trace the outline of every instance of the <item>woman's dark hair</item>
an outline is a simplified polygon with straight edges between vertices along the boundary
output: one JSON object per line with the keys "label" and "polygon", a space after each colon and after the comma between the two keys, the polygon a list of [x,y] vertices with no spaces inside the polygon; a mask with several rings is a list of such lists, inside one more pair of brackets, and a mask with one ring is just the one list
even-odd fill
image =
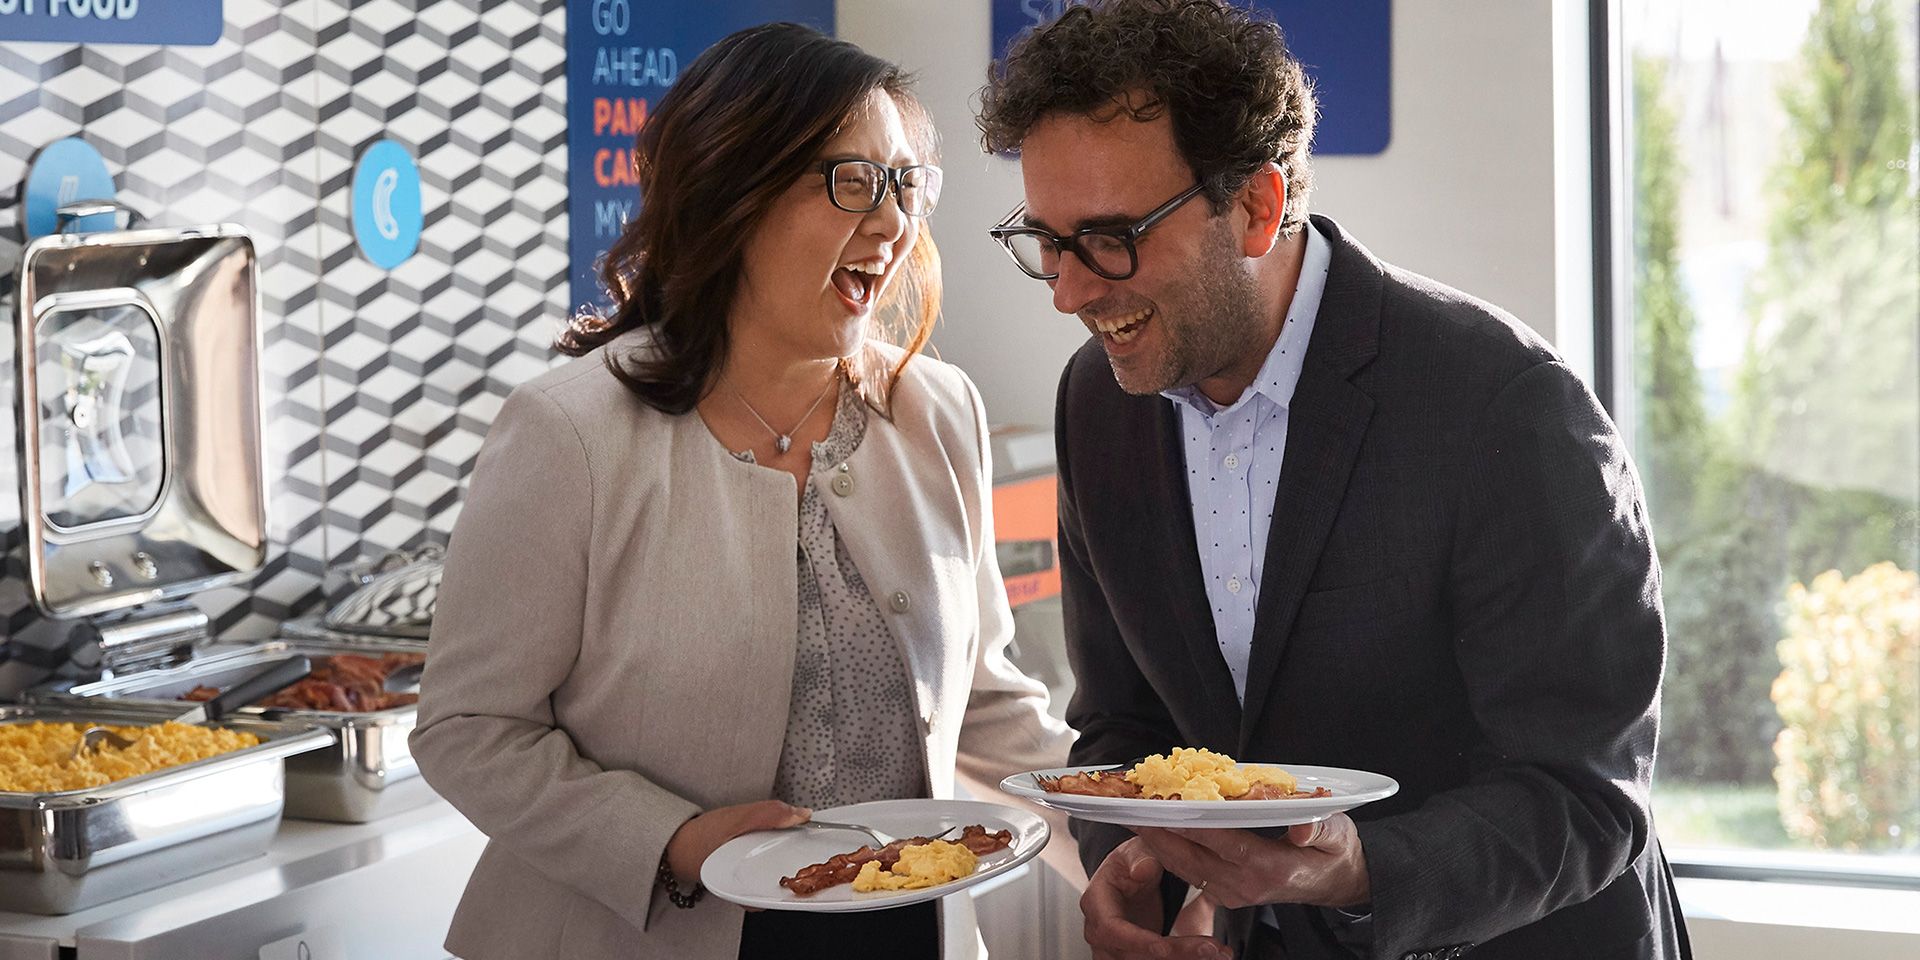
{"label": "woman's dark hair", "polygon": [[1288,187],[1281,233],[1290,237],[1305,224],[1312,176],[1307,153],[1318,112],[1313,92],[1298,62],[1290,55],[1278,25],[1222,0],[1098,0],[1069,10],[1053,23],[1023,36],[1011,48],[1004,62],[990,67],[978,120],[986,150],[1014,154],[1034,124],[1053,114],[1085,114],[1105,119],[1126,111],[1135,121],[1149,121],[1164,113],[1169,116],[1177,146],[1218,214],[1264,163],[1278,162]]}
{"label": "woman's dark hair", "polygon": [[[641,129],[633,155],[641,197],[640,211],[609,249],[600,272],[614,307],[609,311],[582,310],[555,339],[556,350],[580,356],[630,330],[645,327],[654,333],[646,349],[606,358],[611,371],[642,401],[667,413],[687,413],[712,387],[729,345],[728,316],[738,291],[747,241],[776,200],[802,176],[818,175],[813,166],[827,144],[873,92],[884,92],[894,100],[923,162],[936,162],[937,142],[925,108],[906,90],[908,79],[897,66],[800,24],[778,23],[741,30],[717,42],[693,61],[654,107]],[[906,347],[906,356],[883,377],[861,377],[858,367],[848,367],[868,401],[882,410],[907,361],[925,345],[939,308],[938,252],[923,226],[914,249],[875,316],[880,329],[870,332]]]}

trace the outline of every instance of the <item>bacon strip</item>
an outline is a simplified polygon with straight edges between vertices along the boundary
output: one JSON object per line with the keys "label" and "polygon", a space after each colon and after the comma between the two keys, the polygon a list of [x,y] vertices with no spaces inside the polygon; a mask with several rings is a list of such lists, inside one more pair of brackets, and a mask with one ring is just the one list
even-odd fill
{"label": "bacon strip", "polygon": [[1141,791],[1138,786],[1125,779],[1125,772],[1116,770],[1084,772],[1057,777],[1046,777],[1036,776],[1037,783],[1047,792],[1113,798],[1141,798]]}
{"label": "bacon strip", "polygon": [[1289,791],[1277,784],[1259,783],[1254,785],[1242,796],[1227,798],[1231,800],[1258,800],[1318,798],[1333,796],[1327,787],[1317,787],[1310,791]]}
{"label": "bacon strip", "polygon": [[[877,850],[866,844],[851,853],[837,855],[824,862],[804,866],[792,876],[782,878],[779,884],[799,896],[810,896],[824,889],[853,882],[865,862],[878,860],[882,869],[890,870],[900,857],[900,850],[907,846],[923,845],[932,841],[927,837],[914,837],[895,841]],[[971,825],[964,828],[960,837],[953,841],[965,846],[979,858],[1011,846],[1012,834],[1008,829],[990,833],[981,825]]]}

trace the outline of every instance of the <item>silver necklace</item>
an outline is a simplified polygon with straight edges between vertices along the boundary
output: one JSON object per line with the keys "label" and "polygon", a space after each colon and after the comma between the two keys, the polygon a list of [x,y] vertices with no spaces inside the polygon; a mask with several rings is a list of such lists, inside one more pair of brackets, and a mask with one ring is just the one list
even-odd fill
{"label": "silver necklace", "polygon": [[838,369],[830,380],[828,386],[795,424],[794,427],[784,432],[775,430],[752,406],[729,379],[729,387],[744,408],[774,436],[776,450],[783,455],[791,448],[791,434],[806,422],[818,408],[828,394],[834,392],[833,388],[837,386],[840,378]]}

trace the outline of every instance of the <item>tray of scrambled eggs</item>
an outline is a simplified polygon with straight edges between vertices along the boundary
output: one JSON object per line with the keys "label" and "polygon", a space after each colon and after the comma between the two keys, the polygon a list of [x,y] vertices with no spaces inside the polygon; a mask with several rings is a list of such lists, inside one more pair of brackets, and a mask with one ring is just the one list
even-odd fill
{"label": "tray of scrambled eggs", "polygon": [[[874,853],[865,834],[821,829],[765,831],[744,835],[721,846],[702,866],[701,881],[710,894],[746,907],[821,912],[855,912],[890,908],[947,896],[1015,869],[1040,852],[1051,834],[1045,822],[1032,812],[998,804],[961,800],[905,799],[856,804],[815,811],[818,820],[862,825],[902,838],[886,862],[858,855]],[[837,875],[815,883],[794,881],[818,878],[838,866],[849,866],[845,883]],[[929,839],[951,829],[956,827],[946,839]]]}
{"label": "tray of scrambled eggs", "polygon": [[[232,717],[201,727],[168,722],[177,710],[104,709],[98,705],[0,705],[0,910],[54,915],[70,913],[264,853],[279,823],[284,797],[284,759],[332,744],[333,734],[302,724],[274,723],[251,717]],[[101,724],[134,741],[128,746],[102,745],[75,758],[72,751],[85,729]]]}
{"label": "tray of scrambled eggs", "polygon": [[1395,794],[1399,785],[1390,777],[1365,771],[1319,766],[1240,763],[1231,757],[1203,749],[1181,747],[1145,758],[1132,766],[1048,769],[1012,775],[1001,782],[1002,791],[1083,819],[1129,826],[1172,826],[1192,828],[1242,828],[1279,827],[1316,821]]}

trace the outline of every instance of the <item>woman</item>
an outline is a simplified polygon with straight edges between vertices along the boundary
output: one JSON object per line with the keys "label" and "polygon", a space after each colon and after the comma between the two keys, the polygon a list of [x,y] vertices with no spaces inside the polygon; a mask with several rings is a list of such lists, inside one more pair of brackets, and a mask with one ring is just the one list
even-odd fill
{"label": "woman", "polygon": [[[447,561],[414,751],[429,782],[489,836],[446,945],[464,958],[791,957],[885,950],[890,957],[967,957],[978,942],[965,895],[931,905],[864,915],[753,913],[700,894],[699,867],[718,845],[747,831],[794,825],[814,807],[887,798],[950,795],[957,763],[984,779],[1063,762],[1069,732],[1045,716],[1045,691],[1005,659],[1012,624],[993,550],[986,425],[977,391],[959,370],[917,355],[937,308],[937,255],[921,224],[939,196],[930,124],[894,66],[801,26],[752,28],[724,39],[688,67],[646,122],[636,150],[643,208],[604,263],[614,311],[570,328],[559,346],[581,358],[517,389],[503,405],[479,461]],[[910,321],[904,349],[871,340],[882,302],[900,305]]]}

